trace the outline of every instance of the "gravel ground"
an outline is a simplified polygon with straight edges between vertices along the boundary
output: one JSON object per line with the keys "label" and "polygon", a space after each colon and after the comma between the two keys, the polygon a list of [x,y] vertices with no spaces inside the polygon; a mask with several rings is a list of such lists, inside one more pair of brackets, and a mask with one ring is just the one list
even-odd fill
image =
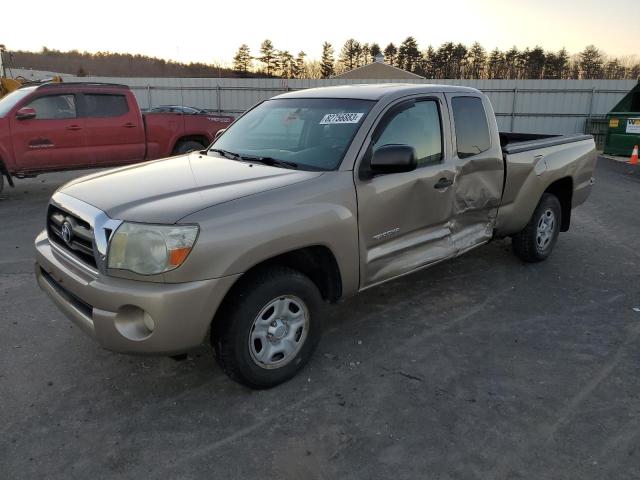
{"label": "gravel ground", "polygon": [[218,367],[206,345],[181,362],[166,358],[125,356],[104,351],[67,321],[37,287],[34,280],[32,240],[42,227],[47,198],[60,183],[83,172],[46,175],[17,182],[17,188],[5,190],[0,205],[0,479],[162,478],[405,479],[628,479],[640,477],[640,187],[640,169],[604,159],[599,162],[596,185],[588,203],[575,210],[570,232],[562,235],[551,258],[542,264],[523,264],[511,254],[509,240],[495,242],[455,260],[368,291],[331,309],[323,339],[309,366],[292,381],[269,391],[251,391],[229,380]]}

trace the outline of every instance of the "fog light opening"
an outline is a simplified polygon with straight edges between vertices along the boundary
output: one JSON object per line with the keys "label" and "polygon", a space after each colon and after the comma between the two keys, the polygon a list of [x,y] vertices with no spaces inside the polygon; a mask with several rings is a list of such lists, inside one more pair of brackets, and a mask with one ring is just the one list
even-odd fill
{"label": "fog light opening", "polygon": [[144,312],[143,321],[144,324],[147,329],[151,332],[153,332],[155,328],[155,322],[151,316],[146,312]]}

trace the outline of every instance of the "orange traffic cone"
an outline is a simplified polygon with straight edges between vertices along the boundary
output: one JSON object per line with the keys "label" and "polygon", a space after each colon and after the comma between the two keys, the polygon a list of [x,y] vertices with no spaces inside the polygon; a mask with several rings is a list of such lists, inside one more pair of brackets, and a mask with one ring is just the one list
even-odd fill
{"label": "orange traffic cone", "polygon": [[633,150],[632,154],[628,163],[632,165],[637,165],[638,163],[638,145],[635,145]]}

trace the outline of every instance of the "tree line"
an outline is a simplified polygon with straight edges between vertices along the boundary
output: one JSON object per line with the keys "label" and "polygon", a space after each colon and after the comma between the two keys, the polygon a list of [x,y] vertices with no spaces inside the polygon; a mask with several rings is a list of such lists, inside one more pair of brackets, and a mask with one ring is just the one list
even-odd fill
{"label": "tree line", "polygon": [[591,44],[577,54],[570,55],[564,47],[558,51],[546,51],[540,46],[519,50],[515,46],[505,51],[498,49],[488,51],[477,41],[469,47],[461,43],[446,42],[437,48],[430,46],[421,51],[415,38],[410,36],[397,46],[390,42],[383,50],[378,43],[362,43],[352,38],[346,41],[337,56],[332,44],[328,42],[323,42],[321,59],[307,62],[305,52],[301,51],[294,57],[289,51],[276,49],[269,39],[262,41],[258,56],[253,56],[247,44],[242,44],[233,59],[233,70],[240,76],[260,73],[269,77],[296,78],[328,78],[337,74],[372,63],[377,55],[383,55],[385,63],[430,79],[640,79],[640,62],[637,56],[619,58],[610,57]]}
{"label": "tree line", "polygon": [[[5,52],[3,57],[6,65],[10,67],[43,70],[80,76],[164,77],[236,77],[240,75],[228,66],[202,63],[183,63],[137,54],[106,52],[89,53],[75,50],[69,51],[61,51],[44,46],[39,52],[21,51]],[[262,76],[262,73],[242,73],[243,77]]]}
{"label": "tree line", "polygon": [[436,48],[429,46],[422,51],[414,37],[408,37],[398,45],[391,43],[382,48],[376,43],[362,43],[354,39],[347,40],[338,52],[325,40],[320,59],[309,59],[303,50],[295,54],[285,50],[277,49],[270,40],[263,41],[256,56],[245,43],[239,47],[231,65],[199,63],[184,63],[136,54],[105,52],[90,53],[77,51],[61,51],[44,47],[38,52],[21,51],[5,52],[4,63],[10,66],[65,73],[83,76],[166,77],[245,77],[326,78],[373,62],[377,55],[383,55],[386,63],[431,79],[640,79],[640,62],[637,56],[609,57],[592,45],[588,46],[581,52],[571,55],[563,48],[556,52],[546,51],[538,46],[521,50],[514,47],[505,51],[498,49],[488,51],[477,42],[468,47],[460,43],[447,42]]}

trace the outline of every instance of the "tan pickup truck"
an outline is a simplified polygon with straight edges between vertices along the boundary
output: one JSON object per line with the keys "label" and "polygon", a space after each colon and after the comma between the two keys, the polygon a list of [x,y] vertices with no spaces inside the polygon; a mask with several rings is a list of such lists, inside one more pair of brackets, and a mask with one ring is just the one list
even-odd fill
{"label": "tan pickup truck", "polygon": [[107,349],[121,352],[178,355],[210,338],[222,367],[231,377],[255,388],[271,387],[292,377],[309,359],[320,337],[323,305],[459,255],[496,238],[511,236],[515,255],[530,263],[548,258],[561,231],[569,229],[572,208],[584,202],[591,190],[597,153],[591,135],[550,136],[500,133],[488,98],[476,89],[453,86],[378,84],[313,89],[281,95],[256,106],[233,123],[207,150],[90,175],[70,182],[54,194],[48,207],[46,228],[36,239],[38,283],[69,318]]}

